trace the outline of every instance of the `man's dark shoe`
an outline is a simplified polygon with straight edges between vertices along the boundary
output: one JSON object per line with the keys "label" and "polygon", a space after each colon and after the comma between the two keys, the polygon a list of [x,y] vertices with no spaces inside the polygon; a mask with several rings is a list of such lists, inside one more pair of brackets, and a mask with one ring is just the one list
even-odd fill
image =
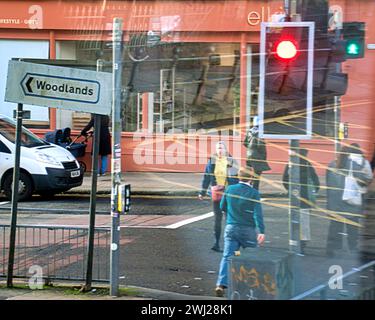
{"label": "man's dark shoe", "polygon": [[215,292],[217,297],[223,297],[224,295],[224,288],[226,287],[219,285],[221,286],[217,286],[215,289]]}
{"label": "man's dark shoe", "polygon": [[216,244],[210,249],[217,252],[223,252],[223,250],[221,250],[219,245]]}

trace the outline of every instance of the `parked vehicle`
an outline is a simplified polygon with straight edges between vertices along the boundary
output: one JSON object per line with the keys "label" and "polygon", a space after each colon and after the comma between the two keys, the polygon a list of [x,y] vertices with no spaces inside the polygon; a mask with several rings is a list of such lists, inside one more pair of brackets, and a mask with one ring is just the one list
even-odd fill
{"label": "parked vehicle", "polygon": [[[21,143],[20,174],[19,183],[19,200],[21,201],[30,198],[32,194],[37,193],[42,196],[49,197],[57,193],[63,192],[81,185],[83,181],[83,170],[77,160],[69,151],[64,148],[42,140],[22,126]],[[15,145],[16,125],[14,121],[6,116],[0,115],[0,188],[8,199],[11,199],[13,174]]]}

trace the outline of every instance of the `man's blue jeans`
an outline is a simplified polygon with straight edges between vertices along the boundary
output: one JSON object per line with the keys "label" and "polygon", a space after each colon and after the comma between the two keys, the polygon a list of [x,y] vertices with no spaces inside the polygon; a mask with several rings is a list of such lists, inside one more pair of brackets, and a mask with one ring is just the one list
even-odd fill
{"label": "man's blue jeans", "polygon": [[217,286],[221,285],[227,287],[228,285],[228,266],[229,258],[234,255],[234,252],[240,249],[240,247],[246,248],[247,247],[257,247],[257,234],[255,228],[246,226],[234,225],[226,225],[224,236],[224,243],[223,256],[221,260],[219,272],[217,282]]}

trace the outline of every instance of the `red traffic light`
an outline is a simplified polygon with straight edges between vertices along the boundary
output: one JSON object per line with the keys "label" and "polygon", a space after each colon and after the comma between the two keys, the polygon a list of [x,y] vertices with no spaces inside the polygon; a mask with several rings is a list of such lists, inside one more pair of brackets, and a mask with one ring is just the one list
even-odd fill
{"label": "red traffic light", "polygon": [[289,61],[297,57],[298,52],[298,48],[296,42],[290,39],[286,39],[279,41],[276,45],[276,50],[275,50],[277,58],[284,61]]}

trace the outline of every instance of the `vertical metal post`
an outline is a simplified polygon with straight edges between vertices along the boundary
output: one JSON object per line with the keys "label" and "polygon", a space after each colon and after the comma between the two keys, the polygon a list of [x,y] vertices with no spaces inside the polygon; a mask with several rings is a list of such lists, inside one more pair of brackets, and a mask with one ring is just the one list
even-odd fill
{"label": "vertical metal post", "polygon": [[[98,167],[98,158],[100,137],[101,119],[101,115],[95,114],[94,117],[94,132],[93,147],[92,168],[92,172],[91,187],[90,196],[89,219],[88,241],[87,254],[86,279],[84,290],[87,291],[91,289],[92,278],[93,262],[94,241],[95,229],[96,202],[97,185]],[[103,64],[102,60],[98,59],[97,62],[97,72],[102,71]]]}
{"label": "vertical metal post", "polygon": [[23,104],[19,103],[17,104],[16,121],[16,126],[15,149],[14,153],[15,155],[13,174],[13,183],[11,204],[11,225],[10,229],[9,252],[8,259],[7,282],[7,287],[13,287],[13,274],[14,264],[15,246],[16,238],[17,216],[18,201],[19,179],[20,158],[21,152],[21,140],[22,126],[23,108]]}
{"label": "vertical metal post", "polygon": [[[335,154],[337,158],[341,145],[340,141],[339,132],[340,127],[341,115],[340,108],[341,100],[339,96],[335,96],[334,99],[334,125],[335,125],[334,129],[335,133]],[[335,32],[335,36],[336,40],[340,40],[341,33],[340,29],[336,28]],[[339,73],[341,72],[341,65],[340,63],[336,63],[336,72]]]}
{"label": "vertical metal post", "polygon": [[122,129],[121,122],[121,103],[122,81],[122,55],[123,45],[122,41],[123,37],[123,20],[120,18],[114,18],[113,23],[113,91],[112,114],[112,152],[111,175],[112,184],[111,195],[111,215],[112,219],[111,236],[111,251],[110,264],[110,295],[114,296],[118,296],[119,264],[119,260],[120,218],[117,204],[118,202],[118,192],[121,181],[121,133]]}
{"label": "vertical metal post", "polygon": [[299,201],[300,193],[300,157],[298,156],[299,146],[299,140],[290,140],[290,149],[289,172],[289,248],[291,252],[296,253],[300,253],[300,199]]}

